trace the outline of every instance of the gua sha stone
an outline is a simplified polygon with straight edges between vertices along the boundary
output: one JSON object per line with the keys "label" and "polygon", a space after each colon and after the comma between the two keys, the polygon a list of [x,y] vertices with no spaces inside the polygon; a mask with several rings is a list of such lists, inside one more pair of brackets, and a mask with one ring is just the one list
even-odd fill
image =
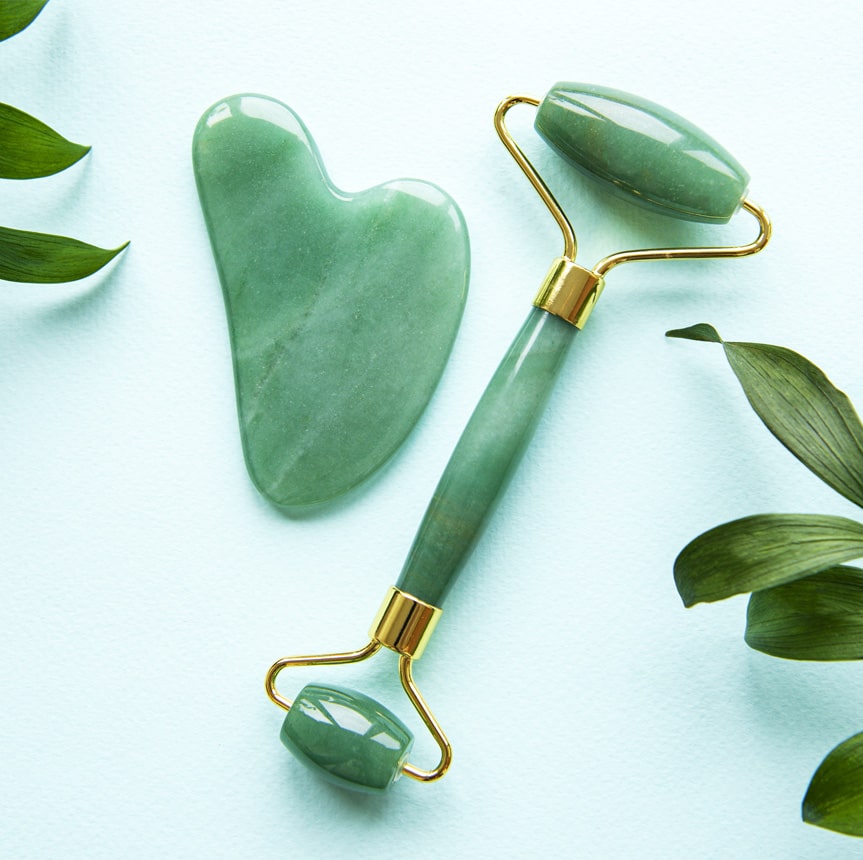
{"label": "gua sha stone", "polygon": [[468,233],[461,213],[452,199],[434,184],[401,178],[355,194],[340,191],[329,179],[316,146],[300,118],[286,105],[261,95],[237,95],[216,103],[200,120],[194,133],[193,158],[197,186],[222,285],[232,347],[242,443],[249,474],[261,493],[281,508],[301,509],[334,499],[364,481],[391,457],[416,423],[436,387],[452,347],[466,300],[469,266]]}

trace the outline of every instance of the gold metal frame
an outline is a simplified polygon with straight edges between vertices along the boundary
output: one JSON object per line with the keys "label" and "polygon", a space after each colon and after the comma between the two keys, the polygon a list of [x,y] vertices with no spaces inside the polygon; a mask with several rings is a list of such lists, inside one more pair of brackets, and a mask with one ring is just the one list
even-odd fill
{"label": "gold metal frame", "polygon": [[[744,199],[740,206],[756,218],[759,226],[758,236],[749,244],[736,246],[640,249],[618,252],[605,257],[590,270],[575,265],[577,242],[574,230],[565,213],[546,184],[507,129],[505,119],[507,112],[516,105],[524,103],[538,108],[540,101],[532,96],[516,95],[504,99],[495,110],[494,125],[499,137],[541,198],[563,233],[564,249],[562,257],[555,261],[535,301],[536,305],[567,320],[581,329],[602,289],[605,275],[614,267],[622,263],[656,260],[716,258],[746,256],[759,252],[769,241],[772,230],[771,222],[762,208],[749,199]],[[581,290],[577,293],[563,282],[563,278],[581,282]],[[556,280],[549,281],[556,269],[560,273]],[[560,262],[572,264],[573,269],[567,270]],[[591,288],[585,289],[583,284],[592,280]]]}
{"label": "gold metal frame", "polygon": [[445,733],[421,693],[413,678],[412,663],[419,659],[440,617],[442,610],[394,587],[389,591],[372,625],[370,642],[356,651],[304,656],[286,657],[275,662],[266,673],[265,688],[268,696],[276,705],[289,712],[294,702],[283,696],[275,685],[278,677],[284,668],[358,663],[373,657],[383,646],[399,654],[399,676],[403,689],[440,749],[440,761],[431,771],[406,762],[402,767],[402,773],[418,781],[429,782],[439,779],[446,773],[452,762],[452,748]]}

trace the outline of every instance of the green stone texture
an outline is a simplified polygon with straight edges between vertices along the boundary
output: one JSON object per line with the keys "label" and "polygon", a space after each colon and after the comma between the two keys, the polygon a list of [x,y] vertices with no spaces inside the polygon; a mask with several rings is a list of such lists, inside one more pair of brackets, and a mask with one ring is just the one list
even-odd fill
{"label": "green stone texture", "polygon": [[295,700],[284,721],[281,732],[281,741],[305,765],[328,780],[342,787],[364,792],[374,793],[386,791],[399,775],[413,743],[412,734],[399,719],[381,705],[363,694],[346,688],[322,686],[310,684],[303,688]]}
{"label": "green stone texture", "polygon": [[438,484],[400,576],[397,587],[433,605],[440,606],[477,541],[532,435],[566,353],[578,329],[557,317],[538,309],[533,309],[492,378],[465,429]]}
{"label": "green stone texture", "polygon": [[580,83],[559,82],[553,87],[540,104],[535,121],[535,129],[553,148],[585,174],[604,183],[615,193],[661,213],[683,219],[711,223],[725,223],[736,213],[746,193],[750,176],[727,151],[709,136],[685,119],[661,106],[636,96],[610,88]]}
{"label": "green stone texture", "polygon": [[403,178],[354,194],[339,190],[329,179],[316,146],[299,117],[284,104],[260,95],[237,95],[219,102],[203,115],[194,133],[193,160],[198,190],[223,289],[233,355],[241,437],[248,470],[256,487],[278,507],[299,510],[332,500],[364,481],[390,458],[414,426],[438,383],[454,341],[468,291],[469,247],[466,226],[456,203],[435,185]]}

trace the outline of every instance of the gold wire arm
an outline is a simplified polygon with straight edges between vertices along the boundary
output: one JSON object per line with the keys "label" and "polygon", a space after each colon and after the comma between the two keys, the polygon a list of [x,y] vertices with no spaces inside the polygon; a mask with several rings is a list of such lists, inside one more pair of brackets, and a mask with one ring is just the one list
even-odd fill
{"label": "gold wire arm", "polygon": [[494,117],[494,125],[500,139],[533,186],[551,213],[563,233],[565,258],[574,261],[577,251],[577,243],[574,229],[552,193],[507,129],[505,122],[505,115],[516,104],[527,104],[537,107],[541,101],[529,96],[517,95],[504,99],[497,107]]}
{"label": "gold wire arm", "polygon": [[769,241],[772,233],[772,226],[769,218],[761,207],[749,199],[745,199],[740,205],[757,219],[759,226],[759,234],[750,244],[736,246],[702,247],[659,249],[647,249],[623,251],[603,258],[594,268],[596,275],[603,276],[615,266],[623,263],[656,260],[724,258],[746,256],[757,253],[763,249]]}
{"label": "gold wire arm", "polygon": [[412,677],[412,658],[408,655],[402,654],[399,660],[399,670],[400,678],[403,688],[429,731],[440,748],[441,756],[439,763],[433,770],[429,771],[417,767],[409,763],[405,763],[402,768],[402,773],[421,782],[431,782],[443,777],[451,765],[453,756],[452,748],[445,733],[429,708]]}
{"label": "gold wire arm", "polygon": [[288,657],[282,658],[274,663],[268,671],[265,682],[265,688],[268,696],[273,702],[286,711],[290,710],[294,702],[281,695],[276,687],[276,679],[283,669],[289,667],[303,667],[321,665],[333,665],[355,663],[360,662],[371,657],[379,651],[382,646],[380,642],[373,640],[357,651],[319,655]]}

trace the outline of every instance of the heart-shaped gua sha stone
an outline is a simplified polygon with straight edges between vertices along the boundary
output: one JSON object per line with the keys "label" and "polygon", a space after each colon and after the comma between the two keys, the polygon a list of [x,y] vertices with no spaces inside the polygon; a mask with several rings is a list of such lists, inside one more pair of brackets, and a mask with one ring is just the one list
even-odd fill
{"label": "heart-shaped gua sha stone", "polygon": [[340,190],[330,181],[314,142],[299,117],[283,103],[260,95],[237,95],[216,103],[200,120],[194,134],[193,159],[199,194],[221,281],[230,330],[242,441],[247,466],[254,484],[272,502],[290,510],[328,502],[361,483],[390,458],[414,426],[437,385],[454,342],[466,299],[470,249],[465,222],[455,202],[438,187],[418,180],[396,180],[353,195]]}

